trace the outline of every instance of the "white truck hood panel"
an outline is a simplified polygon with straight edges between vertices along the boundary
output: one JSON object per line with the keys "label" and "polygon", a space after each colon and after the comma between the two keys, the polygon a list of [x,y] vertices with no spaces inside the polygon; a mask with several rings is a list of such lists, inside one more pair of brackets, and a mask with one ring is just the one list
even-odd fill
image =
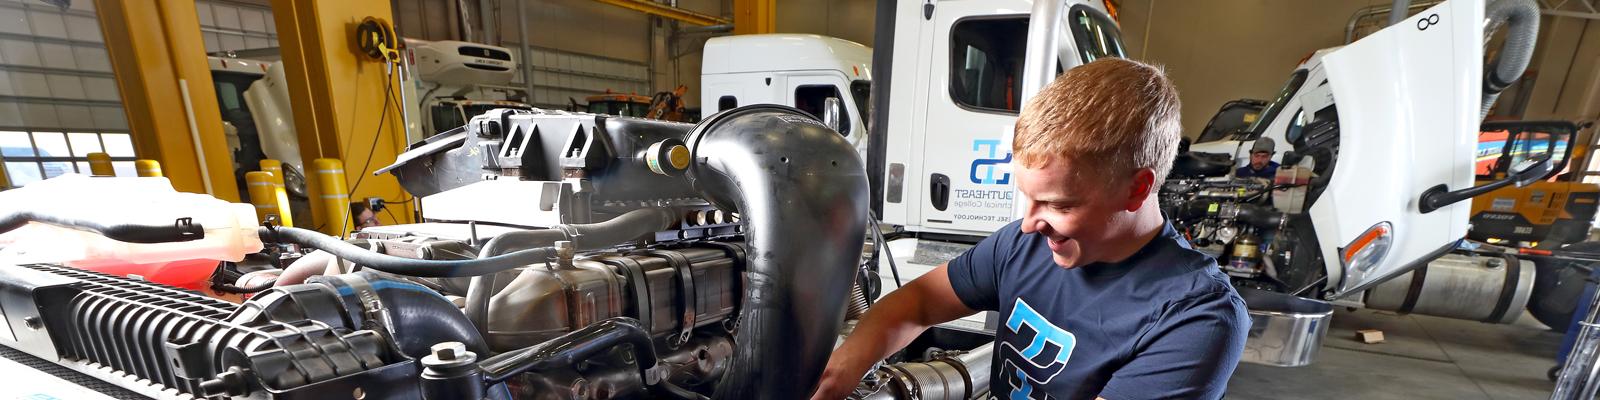
{"label": "white truck hood panel", "polygon": [[[1451,0],[1325,56],[1324,65],[1338,110],[1341,133],[1340,149],[1331,180],[1325,192],[1310,209],[1329,274],[1329,286],[1338,298],[1364,289],[1403,272],[1465,236],[1468,223],[1469,202],[1461,202],[1426,214],[1419,212],[1419,198],[1424,191],[1441,183],[1453,190],[1472,186],[1473,141],[1479,119],[1483,55],[1484,4],[1482,0]],[[1393,245],[1382,260],[1361,270],[1343,267],[1339,251],[1374,225],[1386,221],[1393,225]]]}

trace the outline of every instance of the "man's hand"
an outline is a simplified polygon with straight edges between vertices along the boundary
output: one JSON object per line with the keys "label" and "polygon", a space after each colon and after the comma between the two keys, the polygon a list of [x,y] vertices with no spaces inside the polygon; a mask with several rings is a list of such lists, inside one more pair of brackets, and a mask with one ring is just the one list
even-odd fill
{"label": "man's hand", "polygon": [[846,398],[859,386],[861,379],[865,376],[865,372],[857,375],[845,370],[852,369],[846,363],[839,361],[843,355],[836,351],[833,355],[819,382],[818,386],[812,396],[811,400],[829,400]]}
{"label": "man's hand", "polygon": [[951,285],[946,265],[942,265],[885,296],[872,306],[859,322],[852,334],[832,354],[816,390],[811,400],[832,400],[846,398],[859,384],[861,379],[873,365],[908,344],[930,326],[956,319],[976,312],[965,305],[957,296]]}

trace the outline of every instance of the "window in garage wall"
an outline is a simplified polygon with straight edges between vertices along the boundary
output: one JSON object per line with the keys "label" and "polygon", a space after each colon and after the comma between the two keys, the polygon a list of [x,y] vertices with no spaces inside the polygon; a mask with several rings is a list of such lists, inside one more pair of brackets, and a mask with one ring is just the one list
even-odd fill
{"label": "window in garage wall", "polygon": [[74,1],[66,10],[34,0],[0,0],[0,160],[11,183],[15,186],[67,172],[77,172],[89,149],[114,150],[127,175],[132,176],[133,151],[114,76],[99,29],[92,1]]}
{"label": "window in garage wall", "polygon": [[207,53],[274,48],[278,47],[275,25],[270,7],[263,5],[251,4],[222,0],[196,0],[196,9],[202,35]]}
{"label": "window in garage wall", "polygon": [[129,133],[119,133],[21,131],[0,131],[0,157],[4,157],[5,169],[8,180],[16,187],[68,173],[90,174],[87,155],[96,152],[104,152],[111,156],[117,176],[135,176],[133,147]]}

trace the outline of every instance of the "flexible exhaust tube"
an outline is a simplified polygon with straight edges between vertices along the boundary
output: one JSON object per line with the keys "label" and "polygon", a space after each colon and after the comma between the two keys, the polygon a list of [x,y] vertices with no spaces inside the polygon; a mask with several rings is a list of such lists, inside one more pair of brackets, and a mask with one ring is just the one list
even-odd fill
{"label": "flexible exhaust tube", "polygon": [[[579,251],[593,250],[612,246],[669,228],[677,221],[676,213],[669,209],[661,208],[646,208],[628,212],[603,222],[585,224],[557,225],[547,229],[508,232],[490,239],[479,252],[478,258],[491,258],[523,249],[549,247],[558,241],[572,241]],[[486,338],[489,334],[489,306],[495,289],[497,272],[473,277],[466,298],[466,314]]]}
{"label": "flexible exhaust tube", "polygon": [[876,380],[862,383],[856,391],[865,400],[887,400],[911,398],[928,399],[957,399],[986,398],[985,394],[989,392],[994,343],[991,342],[955,356],[941,356],[926,362],[902,363],[883,366],[873,373]]}
{"label": "flexible exhaust tube", "polygon": [[1500,93],[1522,76],[1532,58],[1538,31],[1540,14],[1539,7],[1533,0],[1496,0],[1486,5],[1486,18],[1493,23],[1504,21],[1507,31],[1506,37],[1499,54],[1491,64],[1485,68],[1484,78],[1483,97],[1480,113],[1480,119],[1487,116]]}
{"label": "flexible exhaust tube", "polygon": [[694,159],[686,175],[697,192],[723,210],[736,210],[743,219],[749,251],[735,342],[742,349],[735,354],[727,373],[716,386],[714,398],[729,399],[806,398],[812,391],[833,348],[862,248],[868,213],[868,186],[862,163],[855,150],[843,137],[798,109],[773,105],[753,105],[718,113],[695,127],[686,141]]}

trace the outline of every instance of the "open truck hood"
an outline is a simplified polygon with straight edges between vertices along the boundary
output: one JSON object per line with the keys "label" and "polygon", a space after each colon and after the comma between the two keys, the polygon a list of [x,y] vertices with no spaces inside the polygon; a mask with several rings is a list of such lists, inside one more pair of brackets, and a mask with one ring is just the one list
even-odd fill
{"label": "open truck hood", "polygon": [[[1324,194],[1309,209],[1328,272],[1331,298],[1345,297],[1420,266],[1451,248],[1467,233],[1470,204],[1462,202],[1424,213],[1419,206],[1423,192],[1442,184],[1453,190],[1471,186],[1474,143],[1482,98],[1485,6],[1483,0],[1452,0],[1428,9],[1322,58],[1328,90],[1303,93],[1302,97],[1332,94],[1328,107],[1336,107],[1339,135],[1337,161]],[[1383,235],[1364,235],[1386,224],[1389,247],[1372,262],[1351,262],[1354,255],[1345,253]]]}

